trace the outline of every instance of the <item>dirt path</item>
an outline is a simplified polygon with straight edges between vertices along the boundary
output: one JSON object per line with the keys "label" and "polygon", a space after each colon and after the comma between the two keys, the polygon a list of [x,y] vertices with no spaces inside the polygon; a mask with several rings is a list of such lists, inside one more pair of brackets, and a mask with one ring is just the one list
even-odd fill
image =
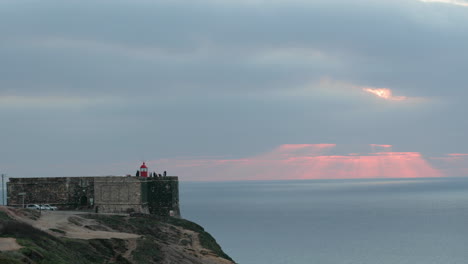
{"label": "dirt path", "polygon": [[57,229],[67,232],[63,235],[70,238],[85,239],[108,239],[112,238],[125,239],[135,239],[141,237],[135,234],[118,232],[110,230],[108,231],[95,231],[85,227],[88,226],[99,226],[99,223],[94,220],[80,217],[76,212],[54,211],[45,211],[37,221],[32,221],[31,225],[48,232],[51,229]]}
{"label": "dirt path", "polygon": [[11,251],[18,250],[22,248],[17,242],[15,238],[0,238],[0,251]]}
{"label": "dirt path", "polygon": [[[33,226],[56,236],[61,236],[80,239],[109,239],[113,238],[124,239],[135,239],[141,237],[138,235],[129,233],[117,232],[108,228],[103,228],[97,231],[85,227],[88,226],[100,226],[100,224],[93,220],[80,217],[80,212],[72,211],[42,211],[39,219],[34,220],[24,215],[19,214],[16,210],[3,207],[2,210],[6,212],[9,216],[14,218],[19,221],[25,222]],[[51,231],[51,229],[57,229],[66,232],[63,234]]]}
{"label": "dirt path", "polygon": [[123,255],[123,257],[127,259],[128,261],[132,262],[132,257],[131,255],[133,251],[137,248],[137,239],[128,239],[127,242],[127,250]]}

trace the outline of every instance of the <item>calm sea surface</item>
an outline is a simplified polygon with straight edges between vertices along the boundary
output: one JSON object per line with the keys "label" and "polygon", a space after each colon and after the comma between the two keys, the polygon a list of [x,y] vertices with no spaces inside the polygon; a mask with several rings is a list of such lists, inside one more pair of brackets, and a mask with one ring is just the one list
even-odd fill
{"label": "calm sea surface", "polygon": [[354,263],[359,264],[420,264],[433,264],[468,263],[468,178],[445,179],[338,180],[328,181],[319,180],[297,181],[237,182],[208,183],[180,182],[180,195],[183,217],[198,223],[214,236],[228,254],[240,264],[307,264],[311,263],[328,264]]}

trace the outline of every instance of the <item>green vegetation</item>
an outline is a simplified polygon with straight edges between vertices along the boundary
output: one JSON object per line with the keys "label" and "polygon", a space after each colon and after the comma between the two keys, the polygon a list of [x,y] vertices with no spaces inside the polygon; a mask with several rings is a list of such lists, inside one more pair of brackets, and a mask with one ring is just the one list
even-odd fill
{"label": "green vegetation", "polygon": [[63,234],[67,233],[64,231],[59,229],[51,228],[52,229],[48,229],[50,230],[57,233]]}
{"label": "green vegetation", "polygon": [[[122,256],[127,250],[127,241],[119,239],[99,239],[85,240],[56,237],[48,233],[35,228],[30,225],[9,218],[7,214],[0,212],[0,237],[14,237],[23,248],[16,251],[0,252],[0,264],[6,263],[11,264],[21,263],[48,264],[77,264],[110,263],[127,264],[131,263]],[[140,234],[142,237],[136,241],[136,247],[132,252],[131,257],[135,263],[158,263],[165,259],[162,247],[166,245],[189,245],[192,241],[183,237],[179,227],[199,233],[199,240],[202,247],[212,251],[219,256],[231,260],[222,250],[213,237],[200,226],[190,221],[169,217],[142,215],[134,217],[125,216],[87,215],[87,218],[95,219],[96,221],[117,231]],[[63,230],[52,228],[51,231],[61,234],[66,234]]]}
{"label": "green vegetation", "polygon": [[110,216],[96,215],[87,215],[88,218],[94,219],[116,230],[123,232],[131,232],[143,235],[148,238],[148,236],[158,238],[159,240],[166,241],[169,239],[166,233],[161,230],[159,226],[162,224],[167,224],[176,226],[199,233],[199,238],[201,246],[212,251],[220,257],[233,261],[222,249],[213,237],[199,225],[193,222],[179,218],[158,216],[159,215],[146,215],[139,217]]}
{"label": "green vegetation", "polygon": [[209,233],[205,231],[203,227],[193,222],[183,219],[171,217],[151,216],[150,218],[146,218],[140,217],[132,218],[130,219],[134,224],[144,226],[146,227],[155,225],[155,221],[157,221],[177,226],[199,233],[199,238],[201,246],[207,249],[213,251],[217,255],[223,258],[233,261],[222,249],[213,237]]}
{"label": "green vegetation", "polygon": [[22,212],[27,215],[27,217],[33,220],[38,220],[40,218],[41,214],[42,213],[38,210],[34,209],[23,209]]}
{"label": "green vegetation", "polygon": [[0,253],[0,264],[21,264],[25,262],[22,261],[22,255],[16,252],[4,252]]}
{"label": "green vegetation", "polygon": [[[50,264],[63,264],[112,263],[129,263],[122,261],[117,260],[122,259],[115,255],[125,250],[125,241],[117,239],[85,240],[62,238],[57,238],[47,233],[33,227],[27,224],[11,220],[6,220],[2,217],[0,221],[0,232],[3,237],[14,237],[23,248],[17,251],[11,252],[0,252],[0,263],[27,263]],[[116,261],[108,262],[115,257]]]}
{"label": "green vegetation", "polygon": [[166,221],[171,224],[182,227],[182,228],[194,231],[199,233],[199,238],[201,246],[212,251],[219,256],[226,259],[233,261],[222,249],[213,237],[209,233],[204,230],[204,228],[197,224],[187,220],[176,218],[170,217],[166,217]]}
{"label": "green vegetation", "polygon": [[115,230],[118,230],[122,232],[130,232],[134,231],[134,227],[129,224],[128,223],[126,219],[127,217],[126,216],[114,215],[104,215],[94,214],[91,214],[87,215],[82,215],[82,217],[87,217],[85,218],[93,219],[104,225],[109,227]]}
{"label": "green vegetation", "polygon": [[132,256],[134,261],[137,263],[145,264],[146,263],[152,263],[157,262],[163,260],[163,255],[159,245],[157,243],[154,239],[148,237],[144,237],[144,238],[138,240],[137,245],[137,249],[133,252]]}
{"label": "green vegetation", "polygon": [[5,220],[11,220],[11,218],[4,212],[0,211],[0,221]]}

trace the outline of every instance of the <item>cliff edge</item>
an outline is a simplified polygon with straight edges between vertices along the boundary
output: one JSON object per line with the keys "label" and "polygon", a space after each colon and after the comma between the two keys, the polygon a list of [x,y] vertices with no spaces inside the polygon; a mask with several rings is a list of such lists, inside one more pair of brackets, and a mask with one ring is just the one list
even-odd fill
{"label": "cliff edge", "polygon": [[114,263],[131,264],[136,263],[189,264],[234,264],[233,260],[225,254],[214,238],[200,226],[192,222],[177,218],[138,214],[134,215],[115,215],[89,214],[81,212],[51,211],[44,211],[40,212],[31,210],[0,207],[0,263],[52,263],[56,264],[83,263]]}

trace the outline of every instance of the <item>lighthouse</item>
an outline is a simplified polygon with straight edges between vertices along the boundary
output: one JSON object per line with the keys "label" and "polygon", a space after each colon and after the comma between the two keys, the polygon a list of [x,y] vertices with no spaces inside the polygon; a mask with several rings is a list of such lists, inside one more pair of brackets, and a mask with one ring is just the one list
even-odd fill
{"label": "lighthouse", "polygon": [[140,167],[140,171],[139,176],[142,177],[148,177],[148,168],[145,164],[145,162],[143,162],[143,163]]}

